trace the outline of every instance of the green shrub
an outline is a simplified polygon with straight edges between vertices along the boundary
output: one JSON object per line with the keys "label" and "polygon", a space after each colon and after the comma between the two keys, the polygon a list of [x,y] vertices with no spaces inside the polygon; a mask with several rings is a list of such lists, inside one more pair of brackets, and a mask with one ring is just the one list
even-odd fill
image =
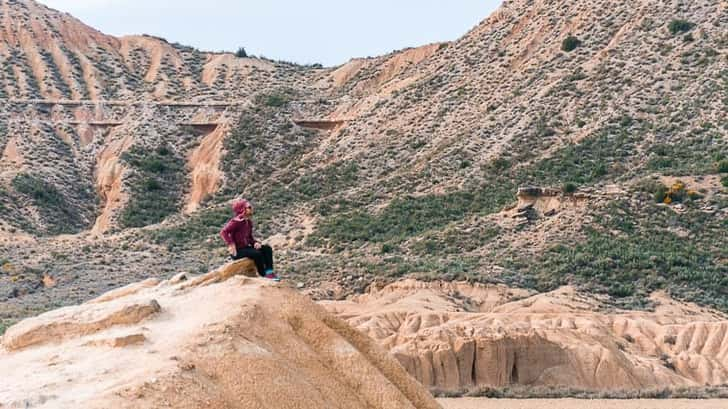
{"label": "green shrub", "polygon": [[15,190],[30,197],[37,206],[42,207],[56,207],[65,206],[65,201],[59,191],[52,185],[43,180],[27,174],[19,174],[12,180],[12,184]]}
{"label": "green shrub", "polygon": [[576,192],[578,190],[578,186],[574,183],[568,182],[562,187],[564,193],[568,194],[572,194]]}
{"label": "green shrub", "polygon": [[511,163],[508,159],[501,157],[494,159],[490,164],[490,168],[498,172],[501,172],[511,168]]}
{"label": "green shrub", "polygon": [[668,189],[665,185],[659,184],[655,189],[653,192],[653,197],[656,203],[663,203],[665,199],[667,196]]}
{"label": "green shrub", "polygon": [[706,175],[715,173],[717,164],[720,160],[714,159],[728,148],[728,144],[719,133],[710,131],[702,133],[693,133],[684,136],[673,142],[655,144],[647,150],[651,154],[646,169],[657,171],[665,175],[683,176],[688,175]]}
{"label": "green shrub", "polygon": [[624,163],[628,157],[632,155],[635,143],[630,133],[620,131],[613,134],[606,130],[599,134],[586,138],[578,144],[570,144],[559,150],[551,157],[537,163],[527,171],[526,182],[554,184],[560,184],[568,181],[581,185],[586,185],[601,179],[609,173],[608,163]]}
{"label": "green shrub", "polygon": [[499,210],[515,199],[515,186],[509,179],[493,180],[491,184],[471,190],[463,190],[443,195],[409,196],[397,198],[382,210],[377,213],[361,210],[334,215],[319,222],[317,229],[309,238],[309,243],[318,243],[324,240],[343,245],[371,242],[377,243],[392,242],[396,243],[431,230],[438,229],[453,221],[461,220],[468,215],[477,214],[489,214]]}
{"label": "green shrub", "polygon": [[723,186],[728,188],[728,176],[726,176],[721,179],[721,182]]}
{"label": "green shrub", "polygon": [[[183,246],[190,243],[194,243],[198,245],[208,238],[217,238],[217,235],[227,220],[233,216],[232,211],[227,207],[207,208],[196,212],[179,225],[171,227],[165,227],[149,232],[153,241],[158,244],[168,244]],[[211,243],[212,246],[222,246],[221,242],[214,239]]]}
{"label": "green shrub", "polygon": [[309,199],[327,196],[355,185],[358,179],[358,166],[353,162],[337,162],[315,172],[309,172],[300,177],[292,185],[294,191],[299,193]]}
{"label": "green shrub", "polygon": [[239,47],[237,51],[235,53],[236,57],[240,58],[244,58],[248,57],[247,53],[244,47]]}
{"label": "green shrub", "polygon": [[[606,213],[596,218],[596,224],[583,229],[585,237],[570,243],[557,245],[548,250],[538,260],[522,259],[505,267],[518,271],[518,275],[535,277],[534,287],[545,292],[566,284],[583,286],[593,292],[602,292],[617,298],[639,297],[657,290],[666,290],[674,297],[700,303],[728,311],[728,281],[722,261],[728,256],[728,240],[722,232],[726,230],[724,222],[709,214],[697,211],[678,214],[667,208],[649,204],[631,205],[626,199],[610,207]],[[677,228],[691,232],[689,237],[679,236],[671,231]]]}
{"label": "green shrub", "polygon": [[695,25],[695,24],[685,20],[675,19],[669,23],[668,28],[671,34],[675,35],[679,33],[686,32],[690,31]]}
{"label": "green shrub", "polygon": [[74,233],[76,229],[84,226],[84,221],[76,208],[70,205],[58,189],[53,185],[35,176],[21,173],[15,176],[11,183],[15,190],[29,198],[33,205],[39,209],[41,218],[48,224],[47,232],[53,234]]}
{"label": "green shrub", "polygon": [[718,174],[719,173],[728,173],[728,159],[724,160],[721,160],[717,165]]}
{"label": "green shrub", "polygon": [[287,105],[290,100],[290,98],[285,94],[278,92],[262,95],[261,95],[256,98],[256,103],[270,107],[278,108]]}
{"label": "green shrub", "polygon": [[122,155],[122,159],[128,163],[136,170],[130,180],[132,194],[128,205],[122,212],[120,216],[120,223],[122,227],[142,227],[160,222],[165,218],[179,210],[181,193],[184,185],[184,159],[176,155],[169,146],[162,145],[150,150],[140,147],[134,147]]}
{"label": "green shrub", "polygon": [[581,45],[581,41],[576,37],[574,36],[568,36],[567,38],[563,40],[561,49],[566,52],[570,52],[574,50]]}

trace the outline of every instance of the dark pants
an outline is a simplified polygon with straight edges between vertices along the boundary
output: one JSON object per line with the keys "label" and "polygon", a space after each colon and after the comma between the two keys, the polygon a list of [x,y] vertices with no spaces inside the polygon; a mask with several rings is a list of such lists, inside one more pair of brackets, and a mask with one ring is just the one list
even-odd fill
{"label": "dark pants", "polygon": [[273,269],[273,261],[272,248],[267,245],[263,245],[259,251],[252,247],[240,248],[237,249],[237,254],[231,258],[234,260],[245,258],[250,258],[255,262],[259,275],[264,276],[264,271],[267,269]]}

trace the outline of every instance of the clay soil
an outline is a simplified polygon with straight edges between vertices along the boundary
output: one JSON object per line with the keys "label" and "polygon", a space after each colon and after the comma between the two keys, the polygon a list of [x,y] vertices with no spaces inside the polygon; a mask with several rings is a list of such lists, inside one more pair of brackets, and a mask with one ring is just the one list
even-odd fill
{"label": "clay soil", "polygon": [[513,399],[463,398],[454,398],[450,399],[437,399],[444,409],[485,409],[489,408],[508,409],[550,409],[554,408],[565,409],[694,409],[725,409],[728,405],[728,400],[686,400],[682,399],[666,400],[592,400],[570,399]]}

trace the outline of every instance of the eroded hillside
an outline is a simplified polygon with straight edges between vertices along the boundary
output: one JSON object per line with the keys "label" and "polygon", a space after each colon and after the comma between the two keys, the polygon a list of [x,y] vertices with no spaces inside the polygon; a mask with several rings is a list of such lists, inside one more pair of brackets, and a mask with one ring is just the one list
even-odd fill
{"label": "eroded hillside", "polygon": [[[216,232],[230,215],[229,200],[242,194],[256,203],[259,234],[275,245],[281,273],[319,298],[342,298],[362,291],[377,278],[392,281],[404,276],[499,283],[543,293],[571,284],[587,294],[605,296],[605,306],[645,310],[657,307],[650,294],[662,290],[677,299],[728,311],[726,271],[728,212],[728,122],[724,119],[728,101],[728,7],[725,1],[523,1],[508,1],[495,13],[457,41],[414,48],[327,69],[202,53],[150,37],[112,38],[31,2],[2,1],[4,15],[14,15],[19,24],[4,26],[4,73],[18,79],[7,81],[0,124],[0,208],[3,225],[2,286],[3,319],[14,320],[55,305],[80,302],[107,289],[146,277],[182,271],[207,271],[226,257]],[[82,55],[80,68],[62,68],[71,55]],[[54,49],[49,60],[33,56],[41,49]]]}

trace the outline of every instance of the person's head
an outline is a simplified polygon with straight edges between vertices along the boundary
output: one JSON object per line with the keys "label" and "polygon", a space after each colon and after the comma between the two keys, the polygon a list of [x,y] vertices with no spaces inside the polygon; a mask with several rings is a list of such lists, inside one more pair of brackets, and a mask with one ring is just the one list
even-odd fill
{"label": "person's head", "polygon": [[238,199],[233,202],[232,208],[236,216],[250,217],[253,213],[254,210],[253,207],[249,201],[245,199]]}

